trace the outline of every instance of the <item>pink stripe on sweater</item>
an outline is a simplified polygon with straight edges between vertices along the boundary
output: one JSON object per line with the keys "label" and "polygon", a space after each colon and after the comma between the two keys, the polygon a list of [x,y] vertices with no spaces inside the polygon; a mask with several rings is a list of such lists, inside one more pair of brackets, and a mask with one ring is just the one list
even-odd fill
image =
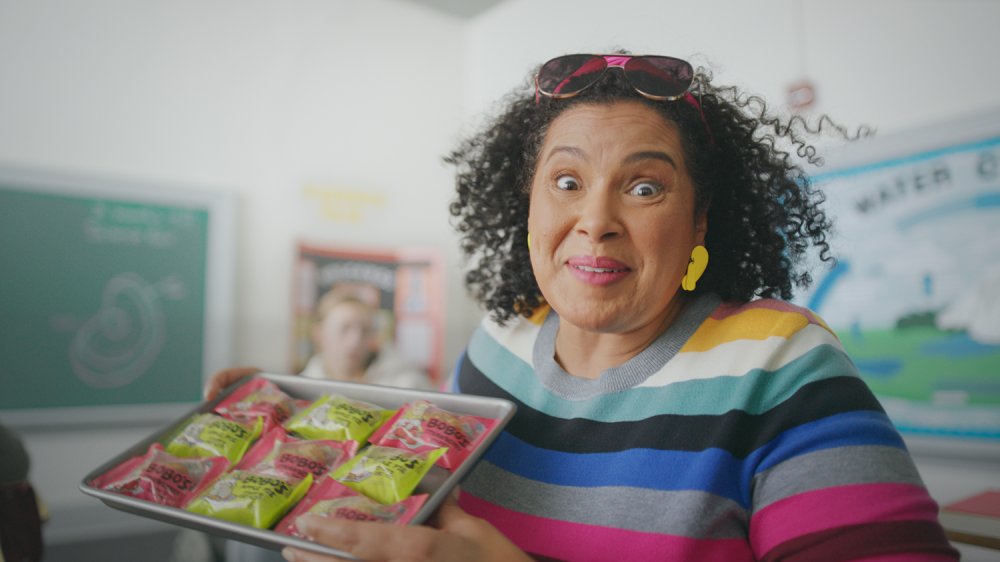
{"label": "pink stripe on sweater", "polygon": [[909,552],[862,558],[851,561],[854,562],[955,562],[955,558],[949,555],[913,552]]}
{"label": "pink stripe on sweater", "polygon": [[930,497],[924,488],[908,484],[890,483],[876,483],[833,487],[799,494],[773,503],[753,514],[750,523],[750,540],[756,552],[764,553],[781,543],[800,536],[841,526],[875,522],[914,520],[937,521],[938,506]]}
{"label": "pink stripe on sweater", "polygon": [[464,493],[460,497],[459,505],[469,514],[486,519],[523,550],[533,554],[571,561],[593,561],[626,560],[630,562],[671,559],[711,562],[738,562],[755,560],[747,541],[740,539],[701,539],[627,530],[548,519],[516,512]]}

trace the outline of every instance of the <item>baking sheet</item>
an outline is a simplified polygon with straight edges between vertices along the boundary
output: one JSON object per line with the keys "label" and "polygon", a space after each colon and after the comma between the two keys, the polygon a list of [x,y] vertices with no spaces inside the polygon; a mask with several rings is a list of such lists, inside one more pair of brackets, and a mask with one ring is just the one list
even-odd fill
{"label": "baking sheet", "polygon": [[[430,496],[409,525],[418,525],[425,521],[469,471],[514,415],[516,407],[512,402],[503,399],[306,378],[298,376],[260,373],[254,376],[269,380],[293,398],[313,401],[326,394],[334,394],[371,403],[389,409],[397,409],[406,403],[421,399],[427,400],[448,411],[499,420],[469,457],[452,473],[436,465],[422,479],[414,494],[426,493]],[[80,490],[99,499],[111,507],[134,514],[275,550],[289,546],[357,560],[350,554],[298,538],[227,521],[91,487],[88,483],[125,460],[145,454],[152,443],[159,442],[195,413],[211,412],[223,398],[254,377],[247,377],[238,384],[230,387],[214,400],[201,404],[173,422],[87,474],[81,481]]]}

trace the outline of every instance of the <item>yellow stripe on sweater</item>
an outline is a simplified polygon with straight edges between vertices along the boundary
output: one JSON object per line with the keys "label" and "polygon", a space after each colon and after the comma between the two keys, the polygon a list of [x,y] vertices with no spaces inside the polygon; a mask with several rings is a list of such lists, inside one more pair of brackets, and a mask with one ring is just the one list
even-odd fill
{"label": "yellow stripe on sweater", "polygon": [[720,344],[740,340],[761,340],[775,336],[788,338],[809,324],[809,320],[801,314],[754,307],[719,321],[709,317],[684,345],[679,353],[707,351]]}

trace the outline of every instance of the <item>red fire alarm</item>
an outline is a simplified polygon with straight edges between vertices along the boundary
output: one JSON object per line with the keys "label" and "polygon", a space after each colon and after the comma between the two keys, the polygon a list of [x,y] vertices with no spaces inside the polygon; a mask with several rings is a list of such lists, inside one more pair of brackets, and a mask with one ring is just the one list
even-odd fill
{"label": "red fire alarm", "polygon": [[802,82],[789,87],[787,94],[787,104],[793,109],[801,109],[809,106],[814,102],[815,96],[813,86],[808,82]]}

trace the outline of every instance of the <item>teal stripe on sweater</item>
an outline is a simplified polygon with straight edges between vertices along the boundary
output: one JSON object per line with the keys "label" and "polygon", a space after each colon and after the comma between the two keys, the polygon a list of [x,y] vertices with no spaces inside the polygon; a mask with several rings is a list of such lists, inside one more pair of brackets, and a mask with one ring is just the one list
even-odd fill
{"label": "teal stripe on sweater", "polygon": [[692,415],[720,415],[733,410],[741,410],[751,414],[761,414],[786,400],[805,384],[838,376],[857,376],[856,369],[844,352],[830,345],[821,344],[775,371],[755,369],[742,376],[723,376],[710,379],[678,382],[661,387],[640,387],[617,393],[598,396],[580,403],[560,398],[547,391],[538,381],[532,366],[521,360],[480,328],[473,334],[468,349],[468,356],[476,366],[509,393],[529,407],[563,419],[580,418],[603,422],[636,421],[663,414]]}

